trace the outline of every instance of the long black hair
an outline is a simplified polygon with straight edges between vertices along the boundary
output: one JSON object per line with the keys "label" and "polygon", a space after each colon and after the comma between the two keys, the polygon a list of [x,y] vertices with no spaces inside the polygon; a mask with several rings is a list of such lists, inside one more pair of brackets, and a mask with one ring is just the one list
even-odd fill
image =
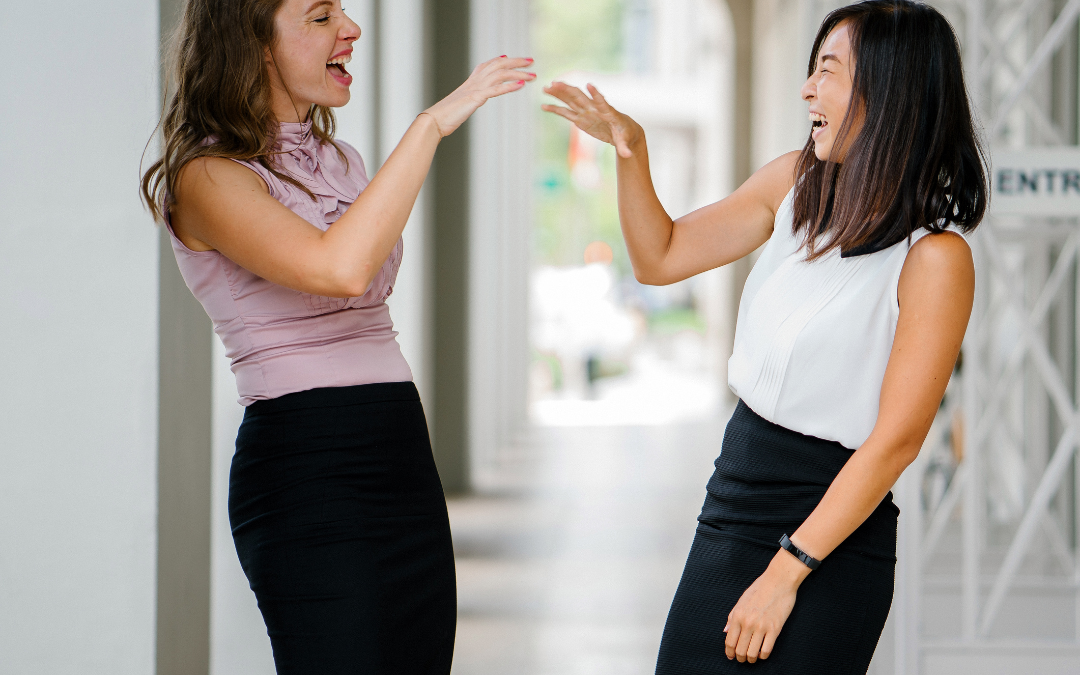
{"label": "long black hair", "polygon": [[[975,128],[965,84],[959,44],[951,25],[934,7],[908,0],[871,0],[836,9],[826,17],[817,34],[808,69],[808,78],[816,71],[818,53],[829,34],[842,23],[848,27],[855,73],[849,111],[838,131],[830,159],[818,160],[810,137],[797,163],[793,226],[796,234],[804,233],[808,259],[815,259],[838,247],[841,251],[895,244],[922,227],[938,233],[951,223],[967,233],[977,227],[986,212],[988,197],[986,157]],[[863,120],[851,143],[844,143],[857,116]],[[836,153],[846,144],[846,154],[838,163]]]}

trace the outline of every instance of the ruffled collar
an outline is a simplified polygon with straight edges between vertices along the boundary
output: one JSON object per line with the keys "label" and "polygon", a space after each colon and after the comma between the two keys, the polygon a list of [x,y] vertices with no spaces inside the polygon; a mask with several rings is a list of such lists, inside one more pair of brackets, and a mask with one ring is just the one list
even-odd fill
{"label": "ruffled collar", "polygon": [[301,123],[280,123],[275,148],[279,167],[288,175],[307,187],[318,199],[328,224],[343,212],[338,203],[352,204],[358,196],[362,188],[359,167],[349,167],[339,154],[337,148],[331,143],[321,144],[312,130],[312,121]]}

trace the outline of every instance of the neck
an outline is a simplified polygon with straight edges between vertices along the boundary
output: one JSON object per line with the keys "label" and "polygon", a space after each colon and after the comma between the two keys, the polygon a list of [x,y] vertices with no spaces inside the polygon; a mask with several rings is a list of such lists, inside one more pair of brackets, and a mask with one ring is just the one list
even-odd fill
{"label": "neck", "polygon": [[311,106],[294,105],[289,97],[286,94],[283,101],[280,97],[275,96],[271,108],[274,115],[278,122],[283,123],[306,123],[310,118],[310,114]]}

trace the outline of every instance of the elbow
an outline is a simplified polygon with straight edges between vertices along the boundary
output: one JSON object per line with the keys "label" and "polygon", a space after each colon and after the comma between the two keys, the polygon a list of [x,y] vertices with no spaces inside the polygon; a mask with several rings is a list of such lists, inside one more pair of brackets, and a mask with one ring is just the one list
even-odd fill
{"label": "elbow", "polygon": [[330,292],[326,294],[332,297],[347,298],[363,296],[369,290],[378,270],[372,269],[369,264],[353,265],[350,269],[339,270],[330,285]]}
{"label": "elbow", "polygon": [[655,270],[648,269],[634,264],[633,268],[635,279],[640,283],[644,285],[655,286],[662,286],[670,284],[672,282],[667,280]]}
{"label": "elbow", "polygon": [[359,278],[342,288],[344,292],[342,296],[347,298],[360,297],[366,294],[372,285],[373,278],[364,276]]}
{"label": "elbow", "polygon": [[922,448],[922,439],[898,439],[889,450],[886,460],[892,472],[898,478],[909,466],[915,462]]}
{"label": "elbow", "polygon": [[898,473],[901,473],[914,463],[918,456],[921,450],[922,444],[913,442],[901,445],[897,450],[895,454],[898,467]]}

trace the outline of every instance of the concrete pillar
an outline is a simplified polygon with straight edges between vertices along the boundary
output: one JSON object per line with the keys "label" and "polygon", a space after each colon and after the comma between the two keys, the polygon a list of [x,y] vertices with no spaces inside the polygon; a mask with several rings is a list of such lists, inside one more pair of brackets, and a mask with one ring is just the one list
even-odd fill
{"label": "concrete pillar", "polygon": [[[742,185],[752,174],[755,169],[752,156],[754,126],[753,122],[754,60],[753,42],[754,38],[754,10],[755,0],[727,0],[734,28],[735,44],[734,115],[735,128],[733,150],[735,188]],[[744,285],[752,266],[752,258],[746,257],[730,265],[732,277],[731,292],[731,326],[735,325]]]}
{"label": "concrete pillar", "polygon": [[[213,395],[211,362],[214,337],[210,320],[199,303],[191,294],[177,268],[166,229],[159,228],[159,352],[157,574],[156,639],[156,674],[161,675],[207,675],[210,665],[211,503]],[[180,18],[181,0],[160,0],[160,35],[170,36]]]}
{"label": "concrete pillar", "polygon": [[[434,406],[433,419],[435,456],[446,493],[461,493],[469,488],[468,434],[468,284],[469,128],[468,124],[443,141],[436,157],[430,182],[432,239],[434,250]],[[431,100],[438,100],[458,87],[471,72],[469,41],[469,0],[426,0],[430,50]]]}
{"label": "concrete pillar", "polygon": [[754,9],[755,0],[727,0],[734,26],[735,46],[734,115],[735,119],[734,150],[734,175],[736,186],[740,185],[748,179],[753,171],[751,152],[752,148],[753,49]]}

